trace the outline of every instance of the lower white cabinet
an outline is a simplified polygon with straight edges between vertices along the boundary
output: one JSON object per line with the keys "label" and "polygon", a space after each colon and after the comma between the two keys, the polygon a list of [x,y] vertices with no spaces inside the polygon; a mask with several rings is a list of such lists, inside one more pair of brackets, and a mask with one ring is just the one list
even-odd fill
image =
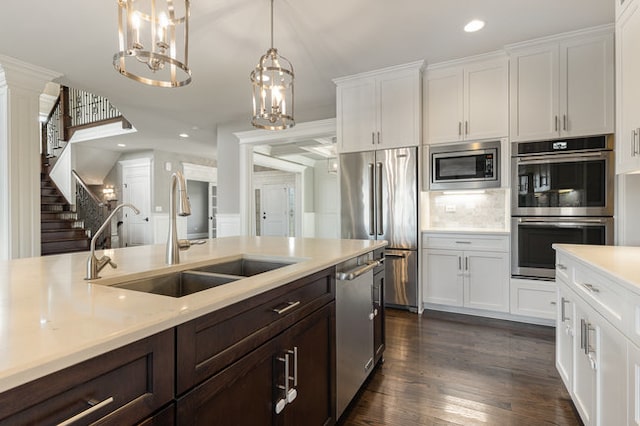
{"label": "lower white cabinet", "polygon": [[558,288],[557,297],[556,342],[556,368],[568,391],[571,392],[573,387],[572,383],[573,359],[573,348],[575,336],[575,306],[573,302],[574,298],[561,279],[557,279]]}
{"label": "lower white cabinet", "polygon": [[[627,335],[628,309],[629,298],[624,287],[618,286],[614,289],[612,282],[599,281],[594,272],[589,266],[564,258],[562,266],[569,270],[562,276],[556,273],[558,288],[556,342],[556,367],[567,388],[584,424],[602,426],[632,424],[638,424],[638,390],[640,374],[640,352]],[[603,311],[605,301],[615,306],[620,313],[621,321],[614,324],[607,318],[611,314]],[[608,290],[615,290],[618,300],[609,300],[614,293]],[[590,276],[588,283],[580,278]],[[611,279],[602,276],[602,280]]]}
{"label": "lower white cabinet", "polygon": [[423,272],[424,302],[436,304],[502,312],[509,312],[509,267],[508,236],[494,236],[480,237],[461,234],[449,235],[425,234],[422,240],[426,243],[423,252]]}

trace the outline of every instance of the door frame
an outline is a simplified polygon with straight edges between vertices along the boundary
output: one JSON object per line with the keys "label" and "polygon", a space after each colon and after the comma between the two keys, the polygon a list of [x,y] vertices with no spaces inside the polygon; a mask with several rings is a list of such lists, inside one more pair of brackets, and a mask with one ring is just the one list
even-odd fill
{"label": "door frame", "polygon": [[[145,241],[145,244],[153,244],[153,239],[154,219],[151,213],[151,206],[153,202],[152,197],[153,193],[152,189],[153,185],[151,173],[152,159],[150,158],[142,158],[138,159],[117,161],[121,168],[121,180],[122,186],[121,191],[123,203],[131,203],[140,209],[141,213],[147,212],[149,221],[148,236],[148,241]],[[123,190],[125,189],[125,181],[131,169],[141,168],[146,167],[149,183],[149,206],[140,206],[139,203],[132,203],[132,200],[125,199],[127,192]],[[129,245],[129,224],[126,215],[129,213],[122,211],[122,221],[123,223],[122,234],[119,239],[120,241],[120,247],[125,247]]]}
{"label": "door frame", "polygon": [[[254,130],[232,133],[239,139],[239,156],[240,180],[239,184],[240,212],[240,235],[255,235],[255,226],[253,218],[255,217],[253,197],[253,180],[254,146],[268,144],[290,143],[306,139],[335,137],[337,131],[336,118],[299,123],[294,127],[284,130],[275,132],[263,130]],[[301,236],[303,214],[300,210],[301,220],[297,221],[300,226],[300,233],[296,227],[296,234]],[[301,193],[299,200],[303,198]]]}
{"label": "door frame", "polygon": [[186,180],[194,180],[208,183],[208,199],[207,203],[208,221],[208,237],[210,240],[213,236],[213,219],[212,190],[212,186],[217,186],[217,180],[218,172],[217,167],[208,166],[186,162],[182,162],[183,174]]}

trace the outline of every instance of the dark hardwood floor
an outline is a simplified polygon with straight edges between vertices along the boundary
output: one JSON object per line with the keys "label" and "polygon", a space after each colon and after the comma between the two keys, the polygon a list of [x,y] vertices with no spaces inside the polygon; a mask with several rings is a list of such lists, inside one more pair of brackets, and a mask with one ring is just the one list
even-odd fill
{"label": "dark hardwood floor", "polygon": [[508,425],[580,425],[579,417],[555,368],[555,333],[554,328],[454,314],[427,311],[420,317],[409,312],[387,309],[385,362],[378,366],[341,419],[340,425],[466,425],[475,424]]}

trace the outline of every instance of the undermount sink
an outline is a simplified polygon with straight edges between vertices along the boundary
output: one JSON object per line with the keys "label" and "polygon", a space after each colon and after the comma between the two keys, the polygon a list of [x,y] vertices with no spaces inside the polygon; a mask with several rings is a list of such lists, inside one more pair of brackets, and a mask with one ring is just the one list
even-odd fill
{"label": "undermount sink", "polygon": [[298,261],[290,260],[258,259],[254,258],[242,257],[237,259],[164,275],[128,281],[110,285],[113,287],[179,298],[185,296],[222,285],[228,284],[245,278],[294,264]]}
{"label": "undermount sink", "polygon": [[195,271],[200,271],[210,273],[214,273],[240,277],[247,277],[277,269],[294,264],[296,261],[272,260],[249,258],[244,257],[231,261],[223,262],[192,269]]}
{"label": "undermount sink", "polygon": [[174,297],[181,297],[208,289],[233,282],[239,279],[235,277],[222,276],[194,271],[184,271],[165,275],[141,279],[113,285],[114,287],[155,294]]}

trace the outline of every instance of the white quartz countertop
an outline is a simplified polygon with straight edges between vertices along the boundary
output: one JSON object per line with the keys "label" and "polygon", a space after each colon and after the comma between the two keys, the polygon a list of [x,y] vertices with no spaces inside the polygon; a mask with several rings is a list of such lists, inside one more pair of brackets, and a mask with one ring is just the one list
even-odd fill
{"label": "white quartz countertop", "polygon": [[553,248],[574,258],[578,261],[591,266],[596,269],[605,274],[615,278],[632,292],[640,295],[640,247],[616,246],[581,245],[559,244],[554,244]]}
{"label": "white quartz countertop", "polygon": [[437,233],[446,234],[481,234],[488,234],[509,235],[510,231],[506,229],[502,228],[461,228],[457,229],[441,228],[431,228],[422,230],[422,234],[433,234]]}
{"label": "white quartz countertop", "polygon": [[[0,262],[0,392],[67,367],[276,287],[386,245],[385,241],[312,239],[267,237],[230,237],[210,240],[180,253],[181,265],[165,265],[165,244],[108,250],[104,252],[118,265],[117,269],[107,267],[100,272],[102,278],[91,282],[84,280],[88,252],[13,260]],[[183,270],[216,262],[237,258],[242,255],[293,258],[299,263],[179,298],[157,295],[111,287],[107,284]],[[104,253],[99,251],[95,254],[99,257]]]}

